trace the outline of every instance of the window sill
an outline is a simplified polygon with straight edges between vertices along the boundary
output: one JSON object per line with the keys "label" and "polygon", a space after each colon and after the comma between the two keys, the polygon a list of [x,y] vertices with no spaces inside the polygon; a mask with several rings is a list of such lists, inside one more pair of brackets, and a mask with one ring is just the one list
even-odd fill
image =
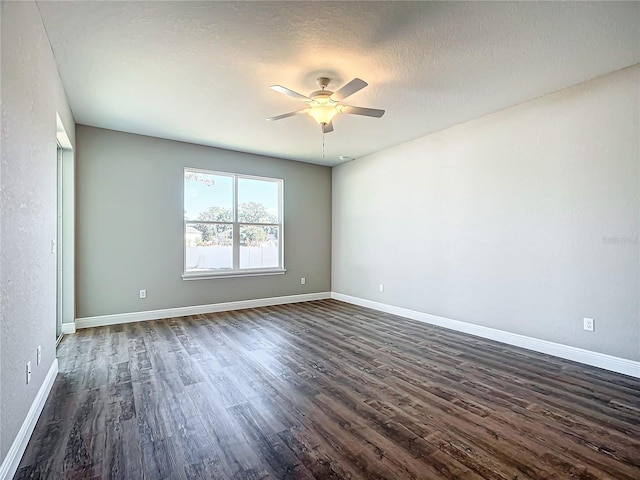
{"label": "window sill", "polygon": [[224,278],[246,277],[259,276],[281,275],[286,273],[286,269],[262,269],[260,270],[248,270],[217,272],[184,273],[182,276],[182,280],[202,280]]}

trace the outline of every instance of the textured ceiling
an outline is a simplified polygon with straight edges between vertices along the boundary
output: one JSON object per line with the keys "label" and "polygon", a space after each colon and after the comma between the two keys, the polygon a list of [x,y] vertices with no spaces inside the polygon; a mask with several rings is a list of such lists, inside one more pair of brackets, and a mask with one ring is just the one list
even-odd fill
{"label": "textured ceiling", "polygon": [[[327,165],[339,164],[341,155],[356,158],[640,62],[640,2],[604,2],[510,3],[476,2],[66,2],[44,1],[38,3],[75,119],[82,124]],[[325,157],[323,161],[321,129],[306,114],[268,123],[264,118],[302,108],[304,104],[267,88],[278,83],[306,95],[316,89],[315,77],[329,76],[333,90],[357,76],[370,84],[345,103],[387,110],[381,119],[341,114],[334,120],[335,132],[325,135]]]}

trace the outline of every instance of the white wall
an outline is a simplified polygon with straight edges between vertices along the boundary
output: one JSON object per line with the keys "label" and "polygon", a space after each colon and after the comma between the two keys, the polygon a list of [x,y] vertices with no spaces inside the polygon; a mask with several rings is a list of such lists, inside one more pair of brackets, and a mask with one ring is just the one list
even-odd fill
{"label": "white wall", "polygon": [[[56,286],[56,255],[51,253],[50,240],[56,238],[56,112],[61,119],[73,145],[75,141],[74,125],[50,46],[35,3],[26,2],[3,2],[1,6],[1,56],[2,152],[0,213],[1,256],[0,263],[1,292],[0,357],[0,461],[4,459],[45,377],[55,358]],[[32,382],[26,386],[25,364],[32,361]],[[36,366],[36,348],[42,344],[42,363]]]}
{"label": "white wall", "polygon": [[[342,165],[333,169],[333,221],[332,288],[335,292],[633,360],[640,360],[639,261],[640,188],[639,161],[640,67],[636,66]],[[595,333],[583,331],[583,317],[595,317]],[[377,291],[380,283],[385,285],[384,293]]]}

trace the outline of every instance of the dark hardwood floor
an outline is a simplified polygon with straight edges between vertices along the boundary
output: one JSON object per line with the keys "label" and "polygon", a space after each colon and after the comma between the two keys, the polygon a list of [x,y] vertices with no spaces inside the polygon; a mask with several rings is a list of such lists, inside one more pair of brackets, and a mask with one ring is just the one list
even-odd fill
{"label": "dark hardwood floor", "polygon": [[368,478],[372,479],[437,478],[491,479],[640,479],[640,380],[331,300],[88,329],[64,338],[59,348],[60,372],[15,478],[78,479],[312,479]]}

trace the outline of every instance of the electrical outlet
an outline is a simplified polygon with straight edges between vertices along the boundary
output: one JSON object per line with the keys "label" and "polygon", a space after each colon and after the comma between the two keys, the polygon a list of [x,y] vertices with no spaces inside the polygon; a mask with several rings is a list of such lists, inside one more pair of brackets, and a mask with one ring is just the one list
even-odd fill
{"label": "electrical outlet", "polygon": [[141,289],[139,293],[139,298],[141,299],[145,299],[147,295],[146,289]]}
{"label": "electrical outlet", "polygon": [[37,348],[37,364],[38,366],[41,362],[42,352],[42,348],[43,347],[39,346]]}
{"label": "electrical outlet", "polygon": [[29,384],[31,380],[31,362],[27,362],[26,367],[26,384]]}
{"label": "electrical outlet", "polygon": [[589,318],[585,317],[583,320],[584,330],[589,331],[594,331],[594,323],[595,323],[593,318]]}
{"label": "electrical outlet", "polygon": [[56,241],[55,239],[51,239],[50,252],[51,254],[55,254],[56,252]]}
{"label": "electrical outlet", "polygon": [[301,277],[300,281],[301,285],[305,285],[306,283],[306,279],[305,277]]}
{"label": "electrical outlet", "polygon": [[382,284],[379,285],[379,290],[380,292],[384,292],[384,285]]}

